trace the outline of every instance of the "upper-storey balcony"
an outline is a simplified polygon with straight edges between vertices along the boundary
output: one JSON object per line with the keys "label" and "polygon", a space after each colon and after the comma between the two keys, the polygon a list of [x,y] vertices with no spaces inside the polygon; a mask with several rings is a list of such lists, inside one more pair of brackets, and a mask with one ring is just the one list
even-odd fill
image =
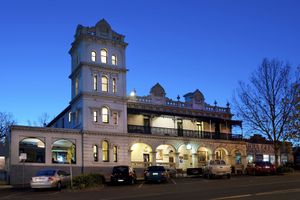
{"label": "upper-storey balcony", "polygon": [[241,134],[218,133],[214,132],[198,131],[182,129],[155,127],[144,126],[128,125],[128,133],[143,134],[148,134],[162,136],[184,137],[194,138],[207,139],[214,139],[227,140],[238,141],[242,141],[243,138]]}

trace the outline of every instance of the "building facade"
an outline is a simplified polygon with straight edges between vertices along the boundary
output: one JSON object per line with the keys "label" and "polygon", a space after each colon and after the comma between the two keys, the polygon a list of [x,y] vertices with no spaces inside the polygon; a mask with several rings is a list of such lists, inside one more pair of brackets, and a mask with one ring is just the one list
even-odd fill
{"label": "building facade", "polygon": [[224,107],[206,104],[204,96],[199,90],[183,95],[184,100],[173,100],[167,97],[164,88],[158,83],[151,88],[149,94],[145,96],[137,96],[134,90],[130,95],[126,95],[126,50],[127,44],[124,36],[114,31],[103,18],[94,27],[78,26],[70,51],[71,58],[71,100],[69,106],[45,127],[12,126],[9,140],[10,146],[8,164],[8,171],[11,184],[28,183],[30,179],[38,169],[47,167],[71,170],[74,175],[91,172],[102,173],[108,177],[114,165],[132,165],[141,177],[144,168],[150,165],[162,165],[168,168],[184,171],[188,168],[196,168],[201,167],[210,159],[223,159],[237,169],[243,169],[249,161],[248,155],[250,144],[242,139],[242,134],[237,135],[232,133],[233,127],[240,127],[241,132],[242,121],[232,119],[233,115],[228,104]]}

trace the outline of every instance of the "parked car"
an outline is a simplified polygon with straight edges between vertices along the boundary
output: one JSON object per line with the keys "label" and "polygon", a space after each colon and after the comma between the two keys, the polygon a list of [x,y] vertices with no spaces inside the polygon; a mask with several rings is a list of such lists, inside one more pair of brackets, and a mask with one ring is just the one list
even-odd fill
{"label": "parked car", "polygon": [[123,166],[114,166],[112,171],[111,178],[111,183],[116,184],[116,183],[120,183],[135,184],[137,179],[136,173],[134,169],[129,166],[125,166],[121,165]]}
{"label": "parked car", "polygon": [[229,179],[231,176],[231,165],[227,165],[224,160],[210,160],[204,168],[203,172],[203,176],[209,178],[211,178],[217,176],[225,176]]}
{"label": "parked car", "polygon": [[144,175],[144,180],[147,182],[153,181],[158,182],[164,182],[168,181],[169,177],[169,175],[166,169],[162,166],[150,166],[145,170]]}
{"label": "parked car", "polygon": [[259,161],[247,165],[246,169],[246,173],[249,175],[258,175],[275,174],[276,172],[276,166],[269,162],[265,161]]}
{"label": "parked car", "polygon": [[43,169],[39,171],[38,171],[36,175],[35,176],[31,178],[30,186],[35,189],[46,188],[56,188],[60,191],[62,187],[66,187],[70,182],[70,174],[64,171],[57,169]]}

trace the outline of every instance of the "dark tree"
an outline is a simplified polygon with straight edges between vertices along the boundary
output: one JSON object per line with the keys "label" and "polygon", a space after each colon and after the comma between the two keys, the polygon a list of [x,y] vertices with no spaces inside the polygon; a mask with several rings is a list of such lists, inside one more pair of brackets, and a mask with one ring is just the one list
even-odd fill
{"label": "dark tree", "polygon": [[250,77],[249,83],[240,82],[234,100],[237,113],[252,132],[259,133],[264,136],[269,140],[273,142],[273,145],[275,157],[275,163],[278,164],[278,159],[281,143],[291,138],[291,134],[288,130],[291,123],[291,113],[293,113],[295,108],[295,96],[296,98],[295,80],[291,74],[291,68],[289,64],[276,59],[268,60],[270,59],[264,58],[262,63],[254,73]]}
{"label": "dark tree", "polygon": [[14,122],[12,115],[4,112],[0,112],[0,142],[3,142],[5,139],[9,131],[9,127],[14,124],[15,124],[15,120]]}

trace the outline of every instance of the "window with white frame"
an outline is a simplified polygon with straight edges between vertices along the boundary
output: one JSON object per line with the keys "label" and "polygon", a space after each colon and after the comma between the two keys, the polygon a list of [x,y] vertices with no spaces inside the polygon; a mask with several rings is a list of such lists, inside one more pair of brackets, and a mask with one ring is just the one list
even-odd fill
{"label": "window with white frame", "polygon": [[97,145],[93,145],[93,157],[95,162],[99,161],[98,160],[98,146]]}
{"label": "window with white frame", "polygon": [[112,79],[112,83],[113,89],[112,87],[113,93],[115,93],[117,92],[116,82],[116,78],[114,78]]}
{"label": "window with white frame", "polygon": [[97,91],[98,87],[98,76],[97,75],[93,75],[93,90],[96,91]]}
{"label": "window with white frame", "polygon": [[116,112],[114,112],[112,118],[113,116],[113,124],[116,125],[118,124],[118,113]]}
{"label": "window with white frame", "polygon": [[116,55],[112,55],[112,65],[117,65],[117,56]]}
{"label": "window with white frame", "polygon": [[107,63],[107,51],[105,49],[101,49],[101,63]]}
{"label": "window with white frame", "polygon": [[105,123],[109,123],[109,109],[107,107],[103,107],[102,110],[102,122]]}
{"label": "window with white frame", "polygon": [[114,146],[113,149],[113,161],[116,162],[117,162],[118,158],[118,150],[117,146]]}
{"label": "window with white frame", "polygon": [[79,82],[78,78],[76,78],[75,83],[75,96],[78,95],[79,91]]}
{"label": "window with white frame", "polygon": [[102,76],[101,83],[102,81],[101,85],[102,83],[102,92],[108,92],[108,78],[106,76]]}
{"label": "window with white frame", "polygon": [[71,110],[68,114],[68,118],[69,124],[72,120],[72,114]]}
{"label": "window with white frame", "polygon": [[96,53],[97,52],[93,51],[91,53],[91,61],[96,62]]}
{"label": "window with white frame", "polygon": [[107,162],[109,161],[109,145],[108,141],[104,140],[103,142],[102,140],[102,161]]}
{"label": "window with white frame", "polygon": [[93,111],[93,120],[94,122],[98,122],[98,112],[97,111]]}

